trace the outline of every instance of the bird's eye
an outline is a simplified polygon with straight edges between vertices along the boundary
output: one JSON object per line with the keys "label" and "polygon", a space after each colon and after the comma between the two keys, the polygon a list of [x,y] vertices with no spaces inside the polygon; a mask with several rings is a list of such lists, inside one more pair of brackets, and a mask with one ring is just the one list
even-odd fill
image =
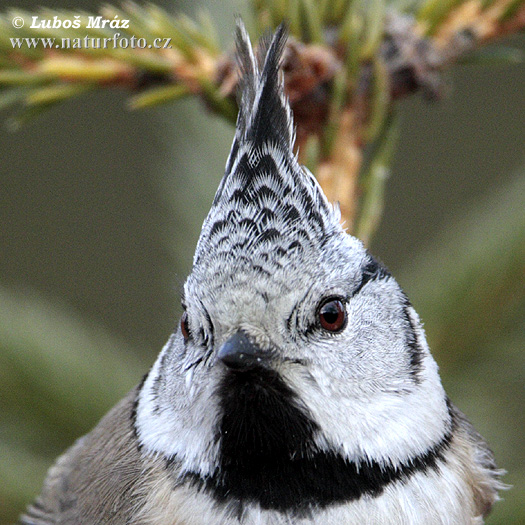
{"label": "bird's eye", "polygon": [[333,333],[340,332],[346,326],[347,316],[345,306],[342,300],[337,298],[330,298],[322,302],[318,310],[318,317],[320,325],[323,329]]}
{"label": "bird's eye", "polygon": [[182,335],[183,335],[185,341],[187,341],[188,340],[190,336],[190,332],[188,322],[188,315],[186,311],[182,314],[182,315],[180,323]]}

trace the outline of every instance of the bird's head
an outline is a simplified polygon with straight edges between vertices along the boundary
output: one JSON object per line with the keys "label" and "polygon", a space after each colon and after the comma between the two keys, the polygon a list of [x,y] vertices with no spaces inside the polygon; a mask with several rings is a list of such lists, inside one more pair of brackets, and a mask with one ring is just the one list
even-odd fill
{"label": "bird's head", "polygon": [[338,209],[329,203],[312,174],[299,164],[293,152],[294,128],[278,67],[286,41],[286,29],[282,25],[272,38],[264,38],[255,57],[243,26],[237,26],[237,45],[241,72],[239,110],[236,132],[225,172],[198,241],[192,270],[184,286],[182,319],[147,378],[139,397],[136,422],[139,439],[145,449],[179,461],[182,470],[204,477],[212,475],[221,466],[244,462],[248,456],[286,458],[311,456],[323,450],[353,461],[402,462],[435,441],[449,423],[444,394],[417,315],[399,286],[387,270],[368,253],[360,241],[343,231]]}

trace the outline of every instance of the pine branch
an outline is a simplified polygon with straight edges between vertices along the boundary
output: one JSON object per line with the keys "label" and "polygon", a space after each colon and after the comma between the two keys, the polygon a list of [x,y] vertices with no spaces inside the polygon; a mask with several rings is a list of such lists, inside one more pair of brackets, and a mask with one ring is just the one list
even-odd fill
{"label": "pine branch", "polygon": [[[253,21],[251,35],[256,36],[288,19],[291,35],[284,58],[285,86],[295,117],[299,158],[316,173],[329,199],[339,200],[347,228],[367,241],[373,235],[380,218],[386,177],[395,135],[391,129],[396,100],[418,91],[433,100],[443,95],[442,73],[452,64],[469,58],[494,60],[494,53],[483,56],[478,50],[498,38],[525,28],[525,0],[412,1],[358,0],[313,1],[309,0],[252,0]],[[0,108],[18,106],[18,111],[10,122],[14,128],[46,108],[87,91],[117,87],[130,91],[129,108],[136,109],[161,104],[186,96],[199,96],[210,110],[233,122],[236,114],[235,94],[237,77],[233,51],[223,52],[218,45],[212,20],[202,13],[197,23],[184,16],[173,16],[153,5],[141,6],[127,2],[120,8],[105,5],[98,14],[42,9],[35,14],[14,9],[0,17]],[[514,61],[522,58],[513,50],[504,50],[495,58]]]}

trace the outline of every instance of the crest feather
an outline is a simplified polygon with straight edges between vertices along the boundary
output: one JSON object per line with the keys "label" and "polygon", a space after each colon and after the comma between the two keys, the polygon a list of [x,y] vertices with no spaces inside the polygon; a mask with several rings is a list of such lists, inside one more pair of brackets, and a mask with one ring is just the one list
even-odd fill
{"label": "crest feather", "polygon": [[237,122],[236,139],[237,144],[233,145],[229,165],[233,164],[233,158],[240,145],[248,140],[255,146],[261,147],[267,144],[271,144],[285,152],[292,154],[294,139],[293,121],[291,111],[285,97],[282,76],[279,71],[288,36],[288,28],[284,23],[279,26],[273,35],[269,33],[265,34],[260,40],[256,57],[253,51],[248,34],[240,18],[236,28],[236,38],[237,58],[241,75],[239,83],[239,94],[238,98],[239,110]]}
{"label": "crest feather", "polygon": [[282,23],[274,33],[265,35],[259,42],[257,53],[253,51],[246,29],[239,19],[236,32],[237,55],[241,76],[239,82],[239,110],[236,132],[226,169],[203,227],[195,255],[194,266],[201,271],[215,275],[228,269],[237,274],[241,265],[250,272],[256,267],[261,274],[270,276],[292,258],[298,261],[298,253],[317,253],[331,235],[342,232],[338,214],[328,202],[314,176],[299,164],[293,151],[294,135],[292,114],[285,95],[280,66],[288,35],[287,26]]}

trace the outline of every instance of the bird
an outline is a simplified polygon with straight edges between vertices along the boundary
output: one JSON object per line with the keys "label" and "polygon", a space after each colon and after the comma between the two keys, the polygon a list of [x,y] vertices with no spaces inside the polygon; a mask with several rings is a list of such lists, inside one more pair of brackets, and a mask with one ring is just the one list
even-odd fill
{"label": "bird", "polygon": [[295,131],[290,106],[285,95],[281,67],[289,30],[284,24],[261,38],[255,52],[241,20],[236,27],[236,45],[240,74],[236,131],[223,176],[203,226],[181,298],[183,311],[180,322],[142,382],[55,462],[48,473],[41,493],[20,518],[24,525],[267,525],[439,525],[481,524],[499,497],[501,473],[487,444],[445,393],[418,314],[388,269],[368,252],[361,241],[345,232],[337,204],[329,203],[315,177],[300,164],[294,149]]}

